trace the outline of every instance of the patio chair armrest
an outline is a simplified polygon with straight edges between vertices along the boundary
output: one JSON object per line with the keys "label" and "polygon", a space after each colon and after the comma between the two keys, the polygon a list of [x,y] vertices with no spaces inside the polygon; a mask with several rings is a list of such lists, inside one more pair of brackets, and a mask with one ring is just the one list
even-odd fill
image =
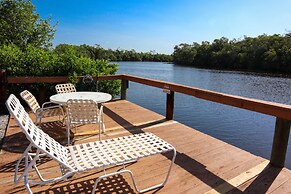
{"label": "patio chair armrest", "polygon": [[[51,109],[58,109],[56,108],[60,109],[62,115],[64,115],[64,112],[63,107],[54,103],[48,102],[49,103],[44,103],[41,108],[39,108],[36,112],[37,115],[42,115],[44,111]],[[44,104],[46,105],[51,104],[55,104],[51,106],[46,106],[45,108]]]}
{"label": "patio chair armrest", "polygon": [[43,103],[41,108],[54,107],[54,108],[58,107],[62,107],[60,105],[53,102],[45,102]]}

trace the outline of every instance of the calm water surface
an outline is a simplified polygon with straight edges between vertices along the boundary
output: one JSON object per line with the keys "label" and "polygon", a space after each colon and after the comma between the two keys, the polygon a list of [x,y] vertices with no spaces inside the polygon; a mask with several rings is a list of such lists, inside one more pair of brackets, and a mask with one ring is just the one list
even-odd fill
{"label": "calm water surface", "polygon": [[[175,100],[174,119],[184,124],[217,138],[255,154],[270,159],[275,123],[275,117],[249,111],[200,99],[182,94],[175,93]],[[287,104],[291,104],[291,79],[279,76],[273,77],[266,74],[248,73],[228,71],[210,70],[187,67],[176,66],[172,64],[167,64],[155,62],[118,62],[120,74],[128,74],[177,83],[224,93],[259,99]],[[128,100],[165,116],[166,99],[166,95],[159,89],[131,82],[128,91]],[[286,162],[286,166],[291,170],[291,156],[290,139]]]}

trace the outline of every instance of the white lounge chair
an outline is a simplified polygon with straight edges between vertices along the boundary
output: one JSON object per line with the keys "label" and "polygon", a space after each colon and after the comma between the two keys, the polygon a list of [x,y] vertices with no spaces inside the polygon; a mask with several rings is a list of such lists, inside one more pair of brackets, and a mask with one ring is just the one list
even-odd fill
{"label": "white lounge chair", "polygon": [[71,83],[66,83],[62,84],[57,84],[55,87],[57,93],[59,94],[63,93],[76,92],[76,90],[75,86]]}
{"label": "white lounge chair", "polygon": [[103,111],[103,106],[101,106],[99,111],[98,105],[95,101],[91,100],[77,99],[71,99],[66,102],[67,113],[67,127],[68,145],[70,145],[70,130],[73,126],[74,124],[75,128],[75,132],[77,129],[77,124],[98,124],[99,134],[99,141],[100,139],[101,132],[104,132],[105,124],[104,126]]}
{"label": "white lounge chair", "polygon": [[[99,181],[104,178],[123,173],[129,173],[133,181],[135,189],[140,193],[141,193],[164,186],[168,179],[171,169],[171,168],[176,156],[176,151],[174,147],[160,138],[151,133],[144,133],[105,140],[98,141],[65,147],[53,139],[34,124],[28,114],[15,96],[12,93],[7,100],[6,105],[10,113],[15,119],[30,142],[29,145],[21,157],[17,162],[15,171],[14,182],[17,182],[23,178],[25,186],[28,192],[32,193],[29,184],[43,184],[54,181],[63,180],[70,177],[76,173],[97,168],[104,168],[104,175],[97,178],[93,187],[92,192],[94,194]],[[108,174],[105,173],[105,168],[109,166],[123,164],[127,162],[134,161],[147,156],[163,153],[173,151],[173,157],[167,174],[163,182],[148,188],[141,190],[138,189],[131,171],[126,169],[124,165],[122,170]],[[46,180],[42,176],[36,165],[37,162],[41,155],[49,157],[59,163],[61,170],[62,176]],[[40,179],[40,181],[29,180],[28,176],[33,166]],[[23,159],[25,163],[23,172],[19,177],[18,174],[19,164]],[[37,150],[32,154],[31,150]]]}
{"label": "white lounge chair", "polygon": [[42,107],[40,107],[40,106],[36,99],[28,90],[25,90],[21,92],[20,95],[25,101],[29,106],[32,111],[35,115],[36,119],[36,124],[41,124],[42,120],[42,118],[54,116],[59,116],[59,120],[61,116],[62,116],[64,120],[65,115],[63,109],[60,105],[56,105],[55,103],[50,102],[46,102],[42,104]]}

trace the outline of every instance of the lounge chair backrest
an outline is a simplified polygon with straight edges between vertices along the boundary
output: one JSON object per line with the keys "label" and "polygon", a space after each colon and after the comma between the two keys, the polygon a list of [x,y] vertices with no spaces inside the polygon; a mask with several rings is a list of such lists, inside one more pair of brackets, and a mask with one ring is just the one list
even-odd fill
{"label": "lounge chair backrest", "polygon": [[33,112],[33,113],[37,113],[36,112],[40,107],[40,106],[36,99],[28,90],[24,90],[24,91],[20,93],[21,96],[26,102],[29,106]]}
{"label": "lounge chair backrest", "polygon": [[67,83],[63,84],[57,84],[55,87],[57,93],[59,94],[63,93],[76,92],[76,90],[75,86],[71,83]]}
{"label": "lounge chair backrest", "polygon": [[23,132],[34,147],[38,149],[43,153],[67,167],[67,168],[71,169],[73,168],[69,166],[67,162],[67,158],[68,152],[66,148],[56,141],[43,131],[35,125],[24,108],[21,104],[19,100],[14,96],[16,95],[11,94],[7,100],[6,102],[6,106],[11,114],[20,126]]}

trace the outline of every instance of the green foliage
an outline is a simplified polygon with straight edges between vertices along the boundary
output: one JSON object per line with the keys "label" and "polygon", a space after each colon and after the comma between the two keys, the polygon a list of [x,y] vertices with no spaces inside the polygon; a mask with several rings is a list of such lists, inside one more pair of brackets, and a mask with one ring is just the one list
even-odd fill
{"label": "green foliage", "polygon": [[253,38],[245,36],[242,40],[231,40],[231,41],[224,37],[220,39],[215,39],[212,43],[206,42],[202,42],[202,44],[194,43],[192,45],[186,44],[182,44],[175,46],[173,56],[174,63],[182,65],[186,65],[205,68],[227,69],[238,70],[242,70],[261,71],[270,72],[291,73],[291,34],[281,35],[276,34],[271,36],[263,35]]}
{"label": "green foliage", "polygon": [[[80,85],[76,76],[81,76],[87,74],[94,76],[99,75],[108,75],[115,74],[119,67],[115,64],[109,64],[107,60],[99,60],[90,56],[90,52],[82,47],[61,45],[53,51],[48,49],[51,45],[51,41],[54,37],[55,27],[50,25],[50,19],[41,19],[39,15],[35,11],[35,7],[30,0],[0,0],[0,69],[6,69],[9,76],[69,76],[69,80],[76,85]],[[37,84],[31,85],[19,84],[18,87],[9,87],[9,92],[17,94],[24,89],[28,89],[35,93],[41,89],[46,89],[48,95],[55,93],[54,84]],[[114,96],[119,93],[120,83],[117,81],[105,81],[98,83],[100,91],[109,92]],[[86,88],[92,90],[97,89],[96,88]]]}
{"label": "green foliage", "polygon": [[81,56],[88,57],[95,60],[98,59],[103,59],[113,61],[148,61],[167,62],[171,62],[172,60],[172,56],[170,55],[163,54],[159,54],[154,51],[144,53],[142,52],[137,52],[133,49],[129,51],[128,50],[124,50],[116,49],[118,50],[107,49],[107,50],[103,48],[99,45],[93,46],[85,45],[75,46],[77,45],[61,44],[55,48],[55,52],[58,53],[64,53],[71,49],[75,51],[77,56]]}
{"label": "green foliage", "polygon": [[[0,69],[6,69],[9,76],[70,76],[70,80],[78,86],[77,77],[78,76],[89,74],[93,76],[102,75],[111,75],[116,73],[118,69],[118,64],[110,64],[105,60],[93,60],[87,57],[77,56],[75,51],[72,49],[66,50],[66,52],[59,54],[52,51],[34,47],[33,45],[28,45],[25,50],[21,50],[20,48],[15,45],[7,45],[5,44],[0,46]],[[105,81],[99,83],[99,91],[109,92],[114,96],[119,94],[119,90],[120,84],[118,81]],[[49,90],[48,92],[49,94],[56,93],[52,84],[51,84],[32,86],[35,87],[45,87]],[[23,87],[13,87],[14,91],[10,91],[14,93],[19,93]]]}
{"label": "green foliage", "polygon": [[50,26],[50,18],[46,19],[41,19],[39,15],[35,11],[35,7],[30,0],[0,0],[0,45],[7,44],[12,44],[16,45],[22,49],[25,49],[27,45],[31,45],[38,48],[42,47],[47,48],[51,46],[51,40],[53,39],[55,31],[55,26]]}

